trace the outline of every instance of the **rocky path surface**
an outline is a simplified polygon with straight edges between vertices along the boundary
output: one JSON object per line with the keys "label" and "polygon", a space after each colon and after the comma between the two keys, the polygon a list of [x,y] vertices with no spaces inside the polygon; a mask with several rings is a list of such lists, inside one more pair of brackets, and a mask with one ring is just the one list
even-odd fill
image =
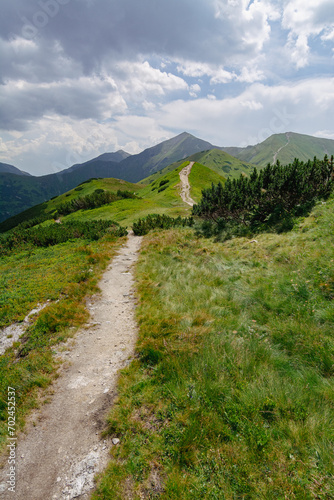
{"label": "rocky path surface", "polygon": [[33,415],[24,435],[19,437],[16,453],[16,493],[8,491],[6,484],[7,464],[0,472],[0,498],[15,500],[56,500],[89,499],[94,485],[93,477],[107,465],[110,447],[117,446],[118,439],[108,440],[101,439],[101,431],[105,425],[106,417],[116,393],[117,371],[128,363],[133,354],[136,338],[136,324],[134,315],[135,301],[133,294],[134,279],[132,273],[132,266],[137,259],[141,238],[130,235],[126,243],[115,257],[105,273],[99,285],[102,293],[89,301],[88,308],[91,314],[91,322],[78,332],[75,339],[65,344],[65,350],[59,349],[59,356],[65,360],[59,377],[52,387],[53,393],[52,400]]}
{"label": "rocky path surface", "polygon": [[181,181],[181,197],[184,202],[191,206],[195,205],[195,201],[190,197],[190,187],[189,180],[188,178],[191,170],[195,162],[190,162],[186,167],[181,170],[179,174]]}

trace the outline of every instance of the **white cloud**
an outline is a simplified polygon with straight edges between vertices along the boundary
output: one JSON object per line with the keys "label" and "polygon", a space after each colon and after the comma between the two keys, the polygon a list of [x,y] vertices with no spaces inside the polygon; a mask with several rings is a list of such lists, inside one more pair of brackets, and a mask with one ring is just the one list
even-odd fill
{"label": "white cloud", "polygon": [[313,135],[317,137],[330,139],[333,140],[334,140],[334,132],[329,130],[318,130],[320,131],[316,131]]}
{"label": "white cloud", "polygon": [[180,77],[152,67],[147,61],[141,62],[131,62],[125,61],[118,64],[114,69],[114,76],[117,82],[117,86],[121,94],[126,98],[136,101],[140,101],[153,95],[158,96],[163,96],[170,92],[188,90],[188,84]]}
{"label": "white cloud", "polygon": [[315,37],[321,35],[321,39],[329,41],[332,40],[332,35],[334,28],[334,7],[332,2],[328,0],[318,0],[315,2],[308,0],[290,0],[285,2],[282,21],[282,27],[289,31],[287,46],[288,51],[291,53],[291,59],[297,68],[303,68],[309,63],[310,55],[310,40]]}
{"label": "white cloud", "polygon": [[167,2],[128,0],[117,1],[105,0],[74,0],[61,7],[32,40],[22,37],[23,17],[33,21],[40,6],[37,0],[3,0],[0,22],[1,78],[1,127],[5,130],[0,147],[2,161],[10,161],[24,170],[39,168],[44,172],[53,164],[62,165],[77,157],[83,161],[102,152],[128,146],[133,153],[186,129],[217,144],[258,141],[270,133],[291,128],[304,133],[332,132],[333,98],[333,84],[331,78],[333,58],[330,49],[334,41],[334,0],[171,0]]}
{"label": "white cloud", "polygon": [[161,126],[183,130],[188,130],[212,142],[222,145],[243,145],[259,143],[274,133],[282,133],[290,130],[311,135],[319,130],[331,130],[332,126],[331,116],[334,112],[334,79],[330,78],[302,80],[294,84],[287,83],[270,87],[263,84],[253,84],[238,96],[229,98],[212,100],[208,98],[191,101],[178,101],[167,104],[159,111],[152,115]]}
{"label": "white cloud", "polygon": [[194,84],[190,86],[189,90],[189,94],[190,96],[195,98],[201,92],[201,88],[198,84]]}

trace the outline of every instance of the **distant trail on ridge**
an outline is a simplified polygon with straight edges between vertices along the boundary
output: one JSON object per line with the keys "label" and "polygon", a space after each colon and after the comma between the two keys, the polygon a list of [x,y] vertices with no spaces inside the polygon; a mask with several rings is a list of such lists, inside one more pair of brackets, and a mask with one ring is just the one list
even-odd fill
{"label": "distant trail on ridge", "polygon": [[288,133],[286,133],[287,143],[278,149],[278,150],[274,155],[273,159],[273,163],[271,164],[275,165],[277,160],[277,157],[280,151],[286,147],[290,142],[290,134]]}
{"label": "distant trail on ridge", "polygon": [[186,167],[181,170],[179,174],[181,182],[181,192],[180,194],[183,201],[189,205],[192,206],[196,203],[195,202],[190,196],[190,187],[189,180],[188,178],[191,170],[195,162],[190,162]]}

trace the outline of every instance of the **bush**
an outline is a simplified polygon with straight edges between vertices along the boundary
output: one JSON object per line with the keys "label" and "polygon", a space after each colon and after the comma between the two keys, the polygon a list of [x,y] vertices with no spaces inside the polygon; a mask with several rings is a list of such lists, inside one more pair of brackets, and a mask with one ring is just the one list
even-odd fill
{"label": "bush", "polygon": [[274,166],[269,164],[258,173],[255,168],[249,178],[242,176],[238,179],[227,180],[224,186],[220,183],[202,191],[202,201],[193,207],[193,215],[198,215],[204,218],[217,221],[219,219],[230,220],[247,225],[266,223],[272,218],[279,220],[295,215],[296,211],[303,212],[303,208],[309,208],[319,199],[328,197],[333,187],[333,156],[330,162],[326,155],[324,160],[320,161],[314,158],[313,162],[309,161],[305,163],[297,160],[287,166],[281,166],[278,161]]}
{"label": "bush", "polygon": [[85,196],[74,199],[59,206],[58,210],[59,214],[63,215],[67,215],[76,211],[81,210],[95,209],[121,199],[137,198],[134,194],[128,191],[124,191],[118,190],[117,193],[112,192],[101,189],[96,189],[93,193]]}
{"label": "bush", "polygon": [[[258,172],[255,168],[249,178],[242,176],[238,179],[227,180],[224,186],[220,183],[202,191],[202,198],[199,204],[193,206],[193,214],[219,224],[223,221],[225,225],[222,231],[217,227],[213,230],[216,234],[224,232],[230,235],[239,236],[252,231],[260,232],[269,228],[274,229],[279,233],[291,230],[294,223],[295,217],[306,215],[318,199],[326,199],[333,190],[333,156],[329,162],[326,155],[323,161],[315,159],[306,163],[296,160],[287,166],[281,166],[278,161],[275,166],[268,164],[266,168]],[[209,226],[203,225],[201,230],[203,234],[208,232]]]}
{"label": "bush", "polygon": [[14,230],[7,234],[0,237],[0,255],[5,255],[14,249],[27,246],[46,247],[55,245],[73,239],[80,238],[88,240],[97,240],[106,234],[111,234],[117,237],[125,236],[127,233],[126,229],[120,226],[116,223],[112,221],[102,220],[96,220],[87,222],[81,221],[68,221],[61,224],[55,223],[45,226],[41,226],[25,229]]}
{"label": "bush", "polygon": [[187,218],[180,218],[182,217],[173,218],[166,215],[160,215],[155,214],[149,215],[144,219],[140,219],[133,223],[132,229],[135,235],[144,235],[148,233],[152,229],[169,229],[173,227],[180,226],[192,226],[194,222],[193,217]]}
{"label": "bush", "polygon": [[159,184],[159,188],[160,187],[164,185],[169,183],[169,180],[165,179],[163,180],[161,180]]}

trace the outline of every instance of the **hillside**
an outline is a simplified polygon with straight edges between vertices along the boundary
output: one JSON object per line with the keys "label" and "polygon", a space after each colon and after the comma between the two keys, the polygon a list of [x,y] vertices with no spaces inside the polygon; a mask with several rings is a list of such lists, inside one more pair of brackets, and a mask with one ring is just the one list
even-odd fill
{"label": "hillside", "polygon": [[284,163],[291,163],[296,156],[303,160],[311,159],[315,156],[322,158],[326,153],[330,156],[334,150],[334,141],[299,134],[291,133],[274,135],[258,145],[245,148],[220,148],[184,132],[178,136],[147,149],[136,155],[131,155],[121,150],[115,153],[105,153],[82,164],[77,164],[58,173],[37,177],[26,175],[22,171],[20,175],[6,172],[0,173],[0,222],[30,207],[66,192],[84,181],[94,177],[123,179],[129,182],[152,181],[180,166],[183,161],[196,161],[208,167],[227,178],[237,178],[241,172],[249,174],[255,165],[261,168],[277,159]]}
{"label": "hillside", "polygon": [[330,157],[334,152],[334,140],[315,137],[291,132],[283,134],[276,134],[271,136],[264,141],[254,146],[249,146],[246,148],[221,148],[242,161],[249,162],[259,167],[263,167],[270,163],[275,163],[277,159],[283,164],[291,163],[296,158],[305,161],[312,159],[316,156],[322,159],[326,153]]}
{"label": "hillside", "polygon": [[245,498],[252,500],[278,498],[331,498],[334,486],[332,470],[333,366],[333,273],[329,263],[334,258],[331,225],[334,208],[333,200],[319,206],[292,231],[282,235],[262,234],[253,242],[245,238],[236,238],[224,244],[197,238],[190,229],[156,232],[145,238],[137,269],[139,304],[137,315],[140,327],[137,349],[138,357],[121,375],[118,399],[109,416],[109,437],[120,437],[120,447],[112,449],[110,465],[92,499],[107,499],[110,492],[117,498],[124,498],[130,490],[133,497],[147,491],[159,491],[165,499],[222,498]]}
{"label": "hillside", "polygon": [[37,177],[16,176],[6,173],[0,174],[0,222],[29,208],[68,191],[82,182],[94,177],[103,178],[114,178],[123,179],[130,182],[136,182],[142,179],[152,172],[166,166],[178,159],[182,159],[190,154],[213,146],[206,142],[196,138],[186,132],[172,139],[163,142],[136,155],[130,155],[122,150],[116,153],[107,153],[82,164],[75,165],[58,173]]}
{"label": "hillside", "polygon": [[[62,205],[76,199],[90,195],[97,190],[104,190],[108,192],[129,191],[137,196],[133,199],[121,199],[110,204],[89,210],[80,210],[66,216],[64,220],[94,220],[98,219],[107,220],[111,218],[117,222],[125,226],[137,219],[152,213],[165,213],[171,216],[186,215],[191,211],[182,201],[179,194],[180,184],[179,171],[189,162],[185,162],[177,168],[166,174],[158,180],[147,186],[140,185],[117,179],[98,179],[87,181],[75,188],[46,202],[33,207],[0,223],[0,232],[7,231],[20,223],[45,216],[53,216]],[[210,186],[212,182],[224,182],[224,178],[201,164],[195,163],[191,173],[191,194],[195,200],[199,201],[202,189]]]}
{"label": "hillside", "polygon": [[17,168],[12,165],[5,163],[0,162],[0,174],[3,173],[10,173],[18,175],[29,176],[30,176],[30,174],[21,170]]}
{"label": "hillside", "polygon": [[[93,210],[79,210],[61,218],[62,225],[47,220],[33,230],[34,239],[17,241],[18,233],[4,235],[0,238],[14,237],[12,249],[2,244],[0,296],[2,327],[16,322],[28,328],[22,338],[0,356],[0,443],[5,448],[8,440],[6,414],[8,387],[20,388],[16,393],[17,430],[22,428],[25,417],[39,401],[35,421],[18,440],[21,471],[26,473],[17,488],[34,488],[43,499],[51,492],[58,499],[66,487],[66,494],[73,497],[87,493],[94,485],[93,476],[111,460],[104,473],[99,475],[92,499],[162,497],[168,500],[202,498],[239,498],[252,500],[278,498],[331,498],[333,489],[333,433],[334,355],[333,342],[334,252],[332,223],[334,212],[334,196],[318,201],[311,212],[294,219],[294,226],[280,234],[259,229],[256,238],[232,237],[224,242],[202,236],[205,224],[149,233],[142,242],[132,234],[126,242],[114,219],[126,225],[148,213],[190,215],[190,208],[179,199],[179,171],[187,165],[188,160],[145,187],[115,179],[95,179],[34,209],[41,214],[61,209],[63,204],[101,191],[133,190],[139,198],[122,199]],[[189,176],[192,197],[199,201],[201,189],[226,180],[211,169],[196,162]],[[73,229],[61,244],[44,238],[53,232],[64,232]],[[46,306],[28,321],[23,321],[37,304]],[[58,372],[60,358],[66,360],[65,369]],[[107,267],[99,286],[103,293],[97,293],[96,284]],[[45,389],[59,376],[50,393]],[[60,445],[65,459],[58,461]],[[0,469],[1,485],[6,469]],[[52,446],[42,447],[39,442],[49,442]],[[4,339],[12,341],[12,332]],[[27,212],[20,217],[29,220]]]}
{"label": "hillside", "polygon": [[177,168],[185,161],[194,161],[208,168],[208,169],[225,178],[237,178],[244,172],[247,176],[254,170],[254,165],[238,160],[225,152],[215,148],[197,153],[191,155],[185,159],[171,164],[163,169],[140,181],[140,184],[145,184],[150,183],[162,177],[167,173]]}

